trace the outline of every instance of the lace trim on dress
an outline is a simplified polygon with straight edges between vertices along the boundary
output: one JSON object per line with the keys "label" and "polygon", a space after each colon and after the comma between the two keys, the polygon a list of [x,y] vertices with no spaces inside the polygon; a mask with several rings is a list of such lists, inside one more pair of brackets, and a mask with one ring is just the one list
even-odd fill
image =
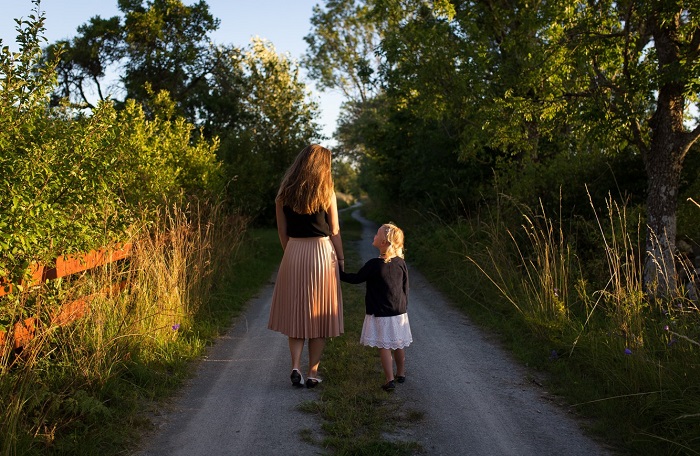
{"label": "lace trim on dress", "polygon": [[409,346],[412,342],[412,337],[407,313],[401,315],[390,317],[375,317],[371,315],[366,315],[363,325],[360,343],[367,346],[388,349],[402,349]]}

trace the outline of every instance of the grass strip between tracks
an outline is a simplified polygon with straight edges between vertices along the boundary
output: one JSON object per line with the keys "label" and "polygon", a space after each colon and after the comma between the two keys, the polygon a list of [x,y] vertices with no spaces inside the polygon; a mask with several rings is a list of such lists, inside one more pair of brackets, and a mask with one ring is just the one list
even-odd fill
{"label": "grass strip between tracks", "polygon": [[[423,419],[420,411],[405,410],[400,395],[383,391],[380,386],[385,382],[377,349],[363,346],[359,342],[364,315],[364,286],[344,284],[342,286],[343,294],[345,332],[342,336],[328,340],[321,363],[320,371],[324,381],[321,386],[317,400],[304,402],[301,410],[321,416],[322,422],[322,436],[309,429],[303,430],[303,437],[310,442],[323,447],[338,455],[413,455],[419,448],[417,443],[400,439],[397,431],[411,423]],[[349,271],[356,271],[363,264],[353,244],[361,238],[361,225],[346,213],[341,216],[346,266]]]}

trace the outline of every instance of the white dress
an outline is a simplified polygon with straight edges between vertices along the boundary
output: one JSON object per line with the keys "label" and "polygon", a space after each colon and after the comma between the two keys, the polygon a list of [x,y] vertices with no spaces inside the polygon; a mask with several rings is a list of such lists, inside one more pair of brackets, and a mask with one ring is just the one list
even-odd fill
{"label": "white dress", "polygon": [[408,314],[404,313],[396,316],[384,317],[376,317],[372,315],[365,315],[360,341],[362,345],[387,349],[402,349],[409,346],[412,342],[412,337],[409,323]]}

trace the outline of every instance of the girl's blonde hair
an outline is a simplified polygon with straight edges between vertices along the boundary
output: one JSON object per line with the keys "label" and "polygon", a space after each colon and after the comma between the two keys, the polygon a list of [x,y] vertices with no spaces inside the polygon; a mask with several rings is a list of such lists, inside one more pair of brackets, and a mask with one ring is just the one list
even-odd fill
{"label": "girl's blonde hair", "polygon": [[385,233],[385,238],[389,245],[386,252],[385,258],[385,262],[390,262],[391,258],[396,256],[404,259],[404,234],[402,230],[392,223],[387,223],[382,225]]}
{"label": "girl's blonde hair", "polygon": [[334,191],[331,170],[331,151],[317,144],[313,144],[304,148],[298,155],[283,177],[275,200],[289,207],[295,212],[301,214],[309,214],[328,209]]}

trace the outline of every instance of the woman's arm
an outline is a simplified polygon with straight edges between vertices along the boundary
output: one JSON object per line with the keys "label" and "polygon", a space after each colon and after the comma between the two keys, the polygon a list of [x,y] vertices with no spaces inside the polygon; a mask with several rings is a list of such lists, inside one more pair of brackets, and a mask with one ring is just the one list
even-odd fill
{"label": "woman's arm", "polygon": [[331,232],[330,239],[335,249],[336,255],[340,265],[340,269],[344,270],[344,254],[341,235],[340,234],[340,229],[337,205],[337,199],[334,191],[333,195],[332,195],[330,208],[328,211],[329,225]]}
{"label": "woman's arm", "polygon": [[283,250],[287,248],[286,247],[289,237],[287,234],[287,224],[283,209],[283,205],[280,201],[276,201],[276,218],[278,234]]}

